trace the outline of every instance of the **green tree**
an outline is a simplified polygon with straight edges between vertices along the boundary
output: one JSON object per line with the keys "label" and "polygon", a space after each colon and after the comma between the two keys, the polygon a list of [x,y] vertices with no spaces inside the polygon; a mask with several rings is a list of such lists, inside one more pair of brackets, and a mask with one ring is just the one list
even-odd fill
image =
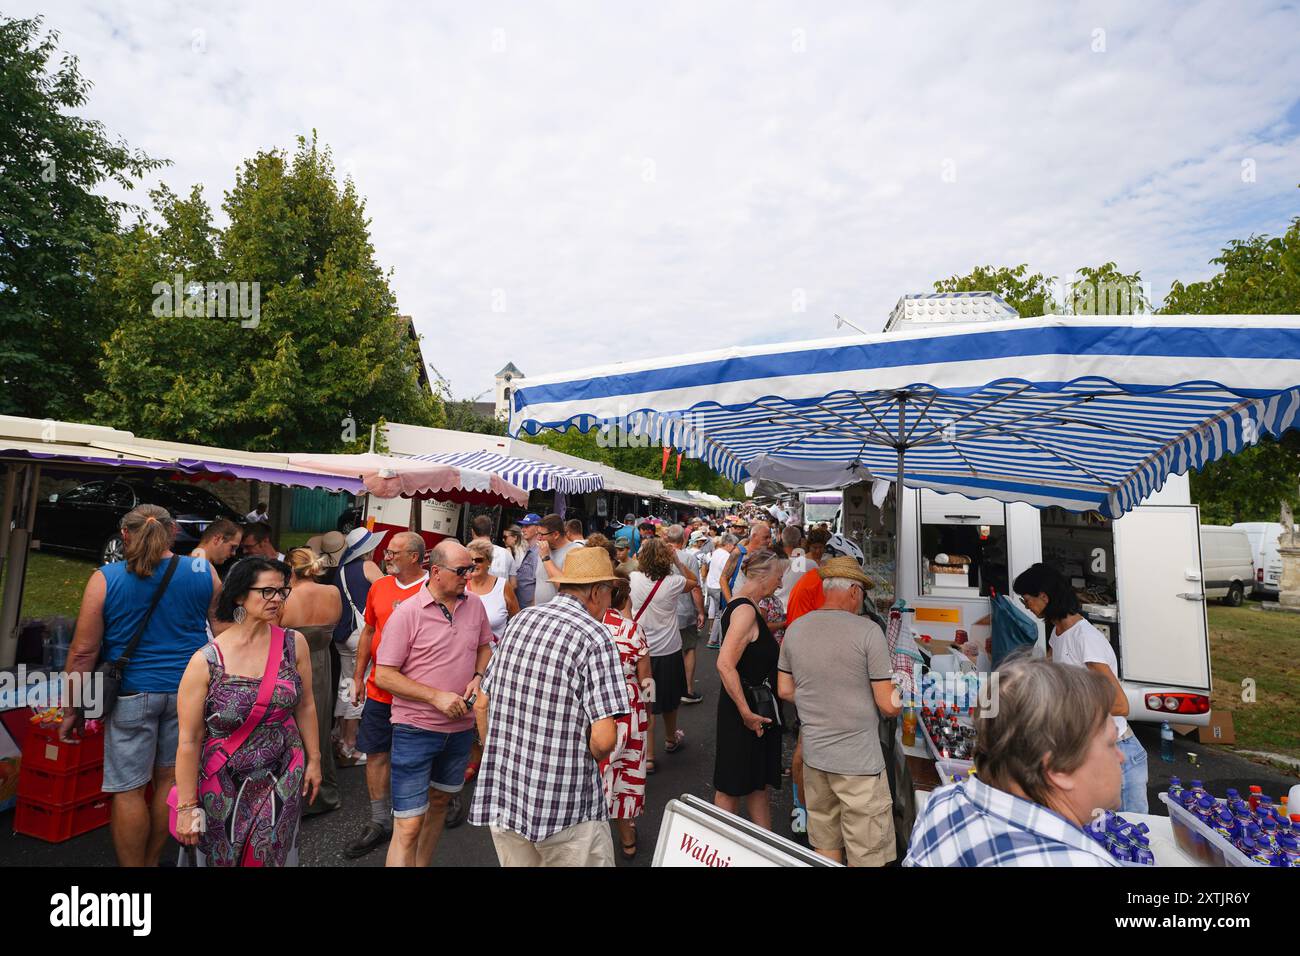
{"label": "green tree", "polygon": [[1076,280],[1070,284],[1066,308],[1070,314],[1082,316],[1095,315],[1124,315],[1152,312],[1152,305],[1143,288],[1140,271],[1130,274],[1120,273],[1115,262],[1107,262],[1098,267],[1082,267],[1076,270]]}
{"label": "green tree", "polygon": [[[1296,217],[1283,237],[1253,235],[1245,240],[1232,240],[1212,262],[1220,270],[1208,280],[1186,284],[1174,281],[1160,311],[1169,314],[1300,314],[1300,217]],[[1191,476],[1192,497],[1200,506],[1206,523],[1277,519],[1283,499],[1297,507],[1297,478],[1300,474],[1300,433],[1292,429],[1276,440],[1266,437],[1255,447],[1210,464]]]}
{"label": "green tree", "polygon": [[1040,273],[1029,273],[1027,263],[1012,267],[977,266],[968,274],[937,281],[933,285],[936,292],[967,292],[984,291],[996,293],[1023,317],[1040,316],[1057,312],[1059,308],[1052,295],[1053,279]]}
{"label": "green tree", "polygon": [[102,124],[74,115],[85,104],[91,83],[80,75],[77,58],[64,53],[53,70],[50,63],[58,53],[58,33],[41,34],[41,19],[0,19],[0,413],[33,417],[84,418],[86,392],[95,386],[99,345],[108,333],[107,316],[88,307],[91,279],[84,256],[118,228],[120,215],[131,207],[98,194],[95,190],[109,182],[130,190],[138,178],[164,164],[109,137]]}
{"label": "green tree", "polygon": [[[152,437],[257,450],[353,450],[367,447],[371,425],[383,419],[437,427],[445,422],[442,404],[422,380],[423,360],[408,321],[399,315],[388,277],[376,263],[364,206],[350,180],[338,185],[329,149],[319,147],[314,137],[300,140],[292,158],[278,150],[262,151],[244,163],[222,207],[230,224],[218,229],[199,186],[182,199],[164,187],[152,193],[158,221],[143,220],[122,235],[108,238],[99,246],[96,309],[121,318],[104,347],[100,366],[105,382],[92,401],[101,421]],[[234,315],[218,284],[237,284],[239,304],[253,306]]]}

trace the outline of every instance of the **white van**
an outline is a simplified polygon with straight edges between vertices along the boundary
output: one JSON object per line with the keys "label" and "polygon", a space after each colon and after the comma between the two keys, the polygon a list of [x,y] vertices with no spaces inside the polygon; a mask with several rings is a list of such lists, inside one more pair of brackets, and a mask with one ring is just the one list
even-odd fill
{"label": "white van", "polygon": [[1281,522],[1237,522],[1230,527],[1245,532],[1250,541],[1255,572],[1253,592],[1256,596],[1276,600],[1280,593],[1280,583],[1282,572],[1282,563],[1279,551],[1279,538],[1285,529]]}
{"label": "white van", "polygon": [[803,508],[804,526],[808,528],[820,523],[825,523],[832,534],[841,532],[842,491],[836,490],[828,490],[804,493],[800,495]]}
{"label": "white van", "polygon": [[1204,590],[1206,598],[1217,598],[1230,607],[1241,606],[1246,590],[1252,587],[1256,577],[1254,567],[1252,546],[1245,531],[1228,527],[1201,525],[1200,530]]}

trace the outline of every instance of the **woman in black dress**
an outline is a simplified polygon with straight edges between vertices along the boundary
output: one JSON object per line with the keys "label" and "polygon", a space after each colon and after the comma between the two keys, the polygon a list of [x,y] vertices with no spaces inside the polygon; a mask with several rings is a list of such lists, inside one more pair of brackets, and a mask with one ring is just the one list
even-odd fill
{"label": "woman in black dress", "polygon": [[751,822],[771,830],[771,808],[766,788],[781,786],[782,735],[769,718],[752,712],[744,691],[766,683],[775,695],[779,647],[757,607],[757,601],[772,594],[780,585],[784,563],[771,551],[766,549],[748,553],[744,564],[745,582],[722,614],[721,627],[724,638],[717,665],[725,693],[718,700],[715,775],[715,805],[733,813],[739,813],[742,798]]}

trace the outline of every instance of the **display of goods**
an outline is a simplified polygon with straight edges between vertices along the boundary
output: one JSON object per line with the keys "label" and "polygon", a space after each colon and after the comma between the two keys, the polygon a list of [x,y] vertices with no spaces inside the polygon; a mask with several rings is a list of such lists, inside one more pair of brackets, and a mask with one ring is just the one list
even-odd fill
{"label": "display of goods", "polygon": [[1118,863],[1152,867],[1156,862],[1150,845],[1149,829],[1145,823],[1131,823],[1118,814],[1106,810],[1084,829],[1087,835],[1104,848]]}
{"label": "display of goods", "polygon": [[1251,787],[1246,799],[1235,789],[1229,788],[1224,799],[1217,798],[1206,791],[1200,780],[1191,780],[1184,786],[1179,777],[1172,777],[1167,793],[1159,795],[1168,807],[1172,830],[1180,849],[1199,862],[1213,866],[1260,866],[1300,868],[1300,830],[1260,787]]}
{"label": "display of goods", "polygon": [[945,705],[940,705],[936,708],[922,707],[921,723],[936,759],[970,760],[973,755],[976,734],[971,717],[975,708],[964,711]]}

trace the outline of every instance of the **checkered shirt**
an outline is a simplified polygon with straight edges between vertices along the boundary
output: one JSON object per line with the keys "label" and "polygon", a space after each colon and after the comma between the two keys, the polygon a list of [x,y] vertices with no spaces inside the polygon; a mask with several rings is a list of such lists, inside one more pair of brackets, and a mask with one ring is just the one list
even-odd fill
{"label": "checkered shirt", "polygon": [[1043,806],[992,787],[972,777],[962,782],[935,790],[914,826],[904,866],[947,867],[1049,867],[1070,866],[1093,867],[1119,865],[1078,827]]}
{"label": "checkered shirt", "polygon": [[630,712],[622,665],[608,630],[575,598],[561,593],[548,603],[521,611],[508,625],[490,661],[481,685],[488,698],[489,716],[488,735],[469,816],[470,824],[513,830],[534,844],[578,823],[607,819],[607,807],[597,763],[587,745],[592,722]]}

